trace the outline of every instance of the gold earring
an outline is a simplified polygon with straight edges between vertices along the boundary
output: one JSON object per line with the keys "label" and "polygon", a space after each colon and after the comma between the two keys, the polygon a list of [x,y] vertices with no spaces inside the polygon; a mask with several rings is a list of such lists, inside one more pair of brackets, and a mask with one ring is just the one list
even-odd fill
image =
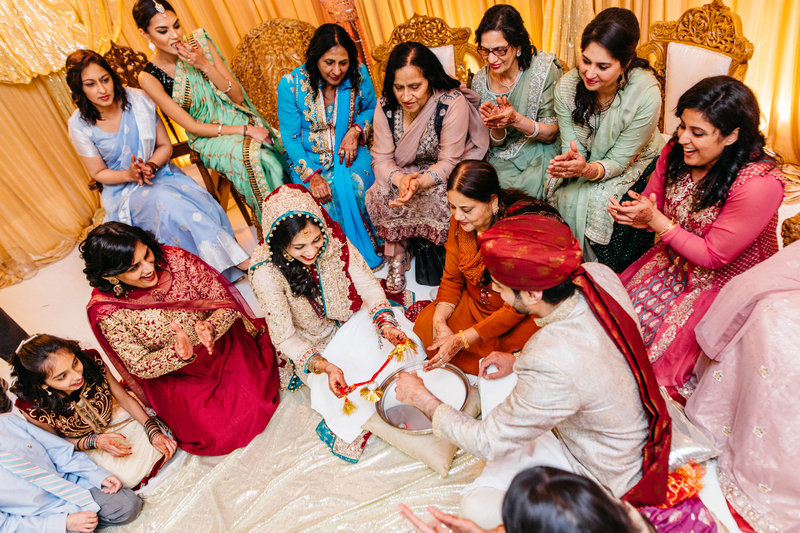
{"label": "gold earring", "polygon": [[492,214],[496,216],[498,214],[499,210],[499,207],[496,203],[492,208]]}
{"label": "gold earring", "polygon": [[285,250],[284,251],[283,249],[282,254],[284,258],[287,262],[291,262],[295,259]]}
{"label": "gold earring", "polygon": [[117,298],[121,297],[125,294],[125,290],[120,281],[115,277],[111,277],[108,281],[112,284],[114,293]]}

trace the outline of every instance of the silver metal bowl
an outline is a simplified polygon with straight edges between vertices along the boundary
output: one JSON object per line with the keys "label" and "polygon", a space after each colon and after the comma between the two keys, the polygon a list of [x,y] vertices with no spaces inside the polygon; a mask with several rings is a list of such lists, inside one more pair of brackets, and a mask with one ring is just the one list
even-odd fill
{"label": "silver metal bowl", "polygon": [[[379,386],[383,393],[376,406],[377,413],[387,424],[412,434],[432,434],[432,423],[420,410],[413,406],[405,404],[386,407],[387,391],[393,391],[400,372],[412,372],[422,369],[426,361],[422,361],[407,365],[390,374]],[[468,378],[460,369],[450,364],[446,364],[437,370],[449,372],[458,377],[464,388],[465,394],[463,404],[457,408],[463,411],[469,399],[470,389]]]}

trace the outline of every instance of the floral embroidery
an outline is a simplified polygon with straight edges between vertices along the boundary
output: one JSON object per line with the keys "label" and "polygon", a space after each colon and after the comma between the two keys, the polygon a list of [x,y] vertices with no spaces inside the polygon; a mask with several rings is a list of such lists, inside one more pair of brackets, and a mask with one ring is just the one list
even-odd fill
{"label": "floral embroidery", "polygon": [[764,378],[766,379],[770,374],[770,373],[769,369],[765,366],[761,364],[759,371],[760,375]]}
{"label": "floral embroidery", "polygon": [[718,370],[716,370],[713,372],[713,376],[715,380],[719,382],[722,381],[723,375],[722,371]]}
{"label": "floral embroidery", "polygon": [[760,492],[765,494],[771,491],[771,488],[767,485],[763,483],[759,483],[758,486]]}
{"label": "floral embroidery", "polygon": [[728,426],[723,426],[722,431],[722,432],[724,435],[729,436],[732,432],[731,428]]}
{"label": "floral embroidery", "polygon": [[763,438],[765,434],[765,433],[764,429],[756,425],[753,429],[753,434],[758,438]]}

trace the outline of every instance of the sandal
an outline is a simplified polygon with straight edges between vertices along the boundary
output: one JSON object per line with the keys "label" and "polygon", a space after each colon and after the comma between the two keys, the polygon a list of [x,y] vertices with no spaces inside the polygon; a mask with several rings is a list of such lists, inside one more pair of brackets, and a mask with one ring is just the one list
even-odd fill
{"label": "sandal", "polygon": [[393,294],[402,292],[406,287],[406,271],[408,271],[410,267],[410,253],[407,249],[404,254],[399,258],[395,257],[390,260],[388,266],[388,272],[386,278],[386,291]]}

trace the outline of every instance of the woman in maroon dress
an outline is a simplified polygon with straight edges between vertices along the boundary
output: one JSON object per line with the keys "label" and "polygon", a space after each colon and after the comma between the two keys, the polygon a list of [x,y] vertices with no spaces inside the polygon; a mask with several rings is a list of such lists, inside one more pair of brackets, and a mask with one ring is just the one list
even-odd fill
{"label": "woman in maroon dress", "polygon": [[180,448],[197,455],[221,455],[246,445],[266,427],[279,403],[279,383],[274,349],[262,319],[257,319],[236,289],[223,277],[194,255],[179,248],[160,245],[149,231],[117,222],[108,222],[94,229],[79,247],[86,265],[84,271],[94,290],[87,306],[89,320],[96,337],[123,378],[140,399],[151,406],[172,430]]}

